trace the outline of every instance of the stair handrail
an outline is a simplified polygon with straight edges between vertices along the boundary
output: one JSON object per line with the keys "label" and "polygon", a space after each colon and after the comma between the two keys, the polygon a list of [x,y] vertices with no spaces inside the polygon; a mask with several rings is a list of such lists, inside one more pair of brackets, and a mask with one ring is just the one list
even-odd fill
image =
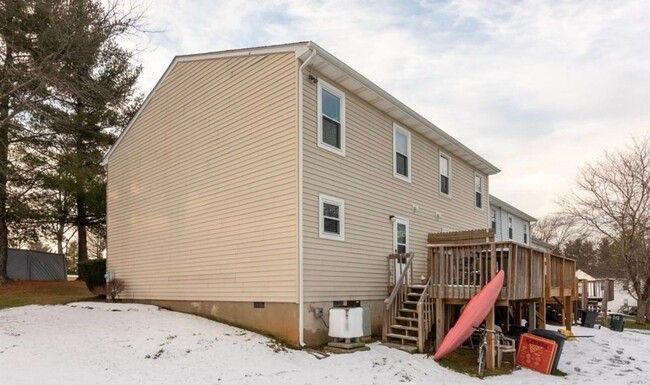
{"label": "stair handrail", "polygon": [[409,274],[415,255],[415,253],[404,253],[407,258],[407,262],[403,269],[402,273],[398,279],[397,279],[390,295],[385,301],[385,308],[388,309],[390,305],[395,299],[397,295],[403,286],[409,282],[404,282],[409,278],[411,278],[412,272]]}
{"label": "stair handrail", "polygon": [[424,289],[421,294],[417,304],[418,324],[418,349],[420,353],[423,353],[425,349],[425,343],[431,327],[433,323],[432,281],[432,277],[430,276],[427,281]]}
{"label": "stair handrail", "polygon": [[[397,312],[396,302],[399,302],[398,299],[404,300],[404,287],[408,286],[408,281],[412,276],[412,264],[416,253],[405,253],[404,255],[408,258],[406,263],[399,278],[397,276],[397,272],[394,271],[395,279],[395,284],[389,297],[384,302],[384,315],[382,335],[382,341],[386,343],[389,326],[395,319]],[[389,264],[391,264],[391,258],[395,256],[395,253],[388,256]],[[393,263],[392,268],[396,270]]]}

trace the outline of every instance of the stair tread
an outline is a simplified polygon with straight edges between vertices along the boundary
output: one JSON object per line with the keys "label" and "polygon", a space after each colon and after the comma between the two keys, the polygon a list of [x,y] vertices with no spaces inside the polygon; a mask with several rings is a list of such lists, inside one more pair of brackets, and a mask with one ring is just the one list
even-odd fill
{"label": "stair tread", "polygon": [[382,345],[392,348],[398,349],[412,354],[417,352],[417,347],[413,345],[405,345],[396,343],[388,342],[383,342]]}
{"label": "stair tread", "polygon": [[404,330],[414,331],[418,331],[418,328],[416,327],[405,326],[403,325],[393,324],[389,326],[392,328]]}
{"label": "stair tread", "polygon": [[418,322],[418,321],[417,317],[406,317],[398,316],[394,318],[397,320],[403,321],[407,321]]}
{"label": "stair tread", "polygon": [[418,340],[418,338],[417,337],[404,335],[392,333],[387,333],[386,336],[392,338],[406,340],[417,342]]}
{"label": "stair tread", "polygon": [[418,301],[403,301],[404,304],[408,304],[417,305]]}
{"label": "stair tread", "polygon": [[424,289],[426,288],[426,285],[410,285],[409,288]]}
{"label": "stair tread", "polygon": [[417,310],[415,309],[402,308],[400,309],[399,310],[399,311],[404,312],[417,313]]}
{"label": "stair tread", "polygon": [[422,295],[422,293],[415,292],[411,292],[406,295],[410,296],[414,296],[421,297]]}

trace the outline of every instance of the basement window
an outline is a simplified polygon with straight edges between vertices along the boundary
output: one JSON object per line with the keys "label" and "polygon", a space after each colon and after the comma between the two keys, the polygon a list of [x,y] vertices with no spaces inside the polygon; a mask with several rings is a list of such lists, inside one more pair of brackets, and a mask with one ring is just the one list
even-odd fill
{"label": "basement window", "polygon": [[344,201],[341,199],[329,196],[323,194],[319,194],[319,234],[320,238],[344,241]]}
{"label": "basement window", "polygon": [[345,94],[322,80],[318,80],[318,146],[342,156],[345,156]]}
{"label": "basement window", "polygon": [[254,302],[254,308],[265,308],[265,302]]}

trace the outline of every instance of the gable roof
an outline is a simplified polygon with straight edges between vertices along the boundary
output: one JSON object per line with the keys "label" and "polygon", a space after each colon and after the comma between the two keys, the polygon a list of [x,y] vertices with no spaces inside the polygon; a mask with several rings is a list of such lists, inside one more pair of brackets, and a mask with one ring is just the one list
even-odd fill
{"label": "gable roof", "polygon": [[500,170],[447,133],[414,111],[365,77],[313,42],[298,42],[286,44],[267,46],[176,56],[160,79],[149,94],[138,111],[118,138],[116,142],[103,158],[102,165],[106,165],[114,152],[147,105],[159,86],[179,62],[216,59],[221,58],[293,52],[299,60],[305,61],[313,52],[317,52],[312,61],[313,69],[326,76],[405,126],[420,133],[447,152],[463,160],[478,170],[488,175],[497,174]]}
{"label": "gable roof", "polygon": [[537,222],[537,219],[507,203],[498,198],[493,195],[489,195],[490,206],[499,207],[508,212],[519,217],[528,222]]}

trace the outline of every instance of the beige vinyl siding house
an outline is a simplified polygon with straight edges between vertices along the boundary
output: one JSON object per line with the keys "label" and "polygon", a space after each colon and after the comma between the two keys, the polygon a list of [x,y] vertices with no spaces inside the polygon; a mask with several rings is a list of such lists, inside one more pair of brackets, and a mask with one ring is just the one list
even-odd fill
{"label": "beige vinyl siding house", "polygon": [[[420,256],[416,264],[419,274],[425,274],[427,233],[487,227],[488,218],[488,177],[499,170],[313,43],[294,44],[177,57],[104,161],[108,171],[108,269],[127,282],[126,299],[159,304],[175,309],[201,314],[274,335],[293,344],[319,344],[327,340],[327,330],[313,310],[321,307],[326,314],[336,301],[359,301],[371,311],[373,333],[379,333],[382,319],[381,306],[388,293],[388,255],[396,249],[395,224],[408,224],[408,240],[399,245]],[[450,158],[450,194],[440,193],[440,153]],[[475,177],[482,175],[482,206],[475,207]],[[396,168],[396,129],[401,133],[401,159],[400,168]],[[329,102],[323,106],[323,87]],[[328,120],[319,123],[322,112]]]}

